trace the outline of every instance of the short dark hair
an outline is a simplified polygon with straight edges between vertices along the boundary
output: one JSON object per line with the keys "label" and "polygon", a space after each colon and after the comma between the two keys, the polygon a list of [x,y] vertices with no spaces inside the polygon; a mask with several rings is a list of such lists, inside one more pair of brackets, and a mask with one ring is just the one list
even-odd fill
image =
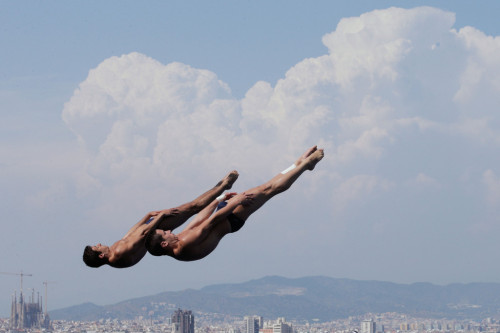
{"label": "short dark hair", "polygon": [[148,251],[151,255],[157,256],[161,256],[165,254],[165,251],[161,245],[163,239],[160,235],[156,233],[156,229],[149,231],[146,236],[145,241],[145,246]]}
{"label": "short dark hair", "polygon": [[91,246],[90,245],[85,247],[83,255],[83,260],[87,266],[95,268],[97,268],[105,264],[106,264],[106,260],[103,258],[98,257],[101,253],[101,252],[93,250]]}

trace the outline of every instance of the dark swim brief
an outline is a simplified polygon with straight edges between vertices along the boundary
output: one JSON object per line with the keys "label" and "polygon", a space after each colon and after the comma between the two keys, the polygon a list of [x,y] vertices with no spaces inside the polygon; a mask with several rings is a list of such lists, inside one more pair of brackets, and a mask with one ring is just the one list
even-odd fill
{"label": "dark swim brief", "polygon": [[226,201],[222,201],[217,205],[216,210],[217,211],[223,208],[227,205],[227,202]]}
{"label": "dark swim brief", "polygon": [[237,232],[243,226],[245,222],[245,221],[238,217],[232,213],[228,215],[227,218],[230,224],[231,228],[231,233]]}

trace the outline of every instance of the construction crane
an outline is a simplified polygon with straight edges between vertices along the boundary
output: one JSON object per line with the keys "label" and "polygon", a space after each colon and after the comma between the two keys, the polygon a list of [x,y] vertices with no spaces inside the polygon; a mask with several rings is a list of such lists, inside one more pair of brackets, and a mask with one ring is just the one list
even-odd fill
{"label": "construction crane", "polygon": [[12,275],[16,275],[20,276],[20,290],[22,294],[23,288],[23,276],[34,276],[31,274],[22,273],[24,272],[22,270],[20,273],[4,272],[0,272],[0,274]]}
{"label": "construction crane", "polygon": [[45,314],[46,316],[48,311],[47,304],[47,285],[50,283],[56,283],[53,281],[45,281],[43,282],[45,289]]}

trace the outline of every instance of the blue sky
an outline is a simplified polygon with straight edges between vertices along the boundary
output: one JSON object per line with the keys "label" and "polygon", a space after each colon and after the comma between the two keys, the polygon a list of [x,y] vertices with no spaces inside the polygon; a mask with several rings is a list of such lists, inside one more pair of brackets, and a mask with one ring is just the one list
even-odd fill
{"label": "blue sky", "polygon": [[[33,273],[25,279],[25,287],[43,291],[42,281],[55,281],[49,285],[49,310],[90,301],[101,305],[168,290],[201,287],[208,284],[244,281],[266,275],[302,276],[317,275],[410,283],[499,282],[498,245],[500,191],[498,94],[500,87],[498,1],[482,1],[480,7],[468,1],[352,1],[346,4],[329,1],[240,1],[130,2],[1,1],[0,20],[0,127],[1,211],[5,223],[1,238],[2,271]],[[325,147],[326,157],[313,173],[305,174],[290,191],[276,198],[251,218],[243,230],[223,240],[218,250],[203,261],[191,263],[148,257],[130,270],[88,269],[81,260],[82,247],[92,242],[113,243],[149,210],[177,206],[209,188],[228,171],[236,167],[242,175],[234,189],[240,191],[263,182],[289,165],[304,149],[315,143]],[[0,315],[8,315],[10,297],[20,282],[15,276],[0,275]]]}

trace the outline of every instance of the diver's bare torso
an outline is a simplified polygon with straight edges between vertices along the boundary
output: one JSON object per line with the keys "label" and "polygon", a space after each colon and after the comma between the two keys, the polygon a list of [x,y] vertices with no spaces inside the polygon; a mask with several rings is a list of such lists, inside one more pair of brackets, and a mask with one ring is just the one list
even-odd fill
{"label": "diver's bare torso", "polygon": [[120,240],[112,245],[110,248],[111,254],[109,258],[109,265],[115,268],[126,268],[134,265],[140,261],[144,257],[147,252],[144,241],[132,242],[125,240]]}

